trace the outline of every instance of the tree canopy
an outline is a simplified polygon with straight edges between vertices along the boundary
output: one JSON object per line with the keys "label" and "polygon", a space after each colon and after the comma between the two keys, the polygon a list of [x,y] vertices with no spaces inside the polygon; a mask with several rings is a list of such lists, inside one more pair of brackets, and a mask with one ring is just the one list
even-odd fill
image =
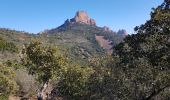
{"label": "tree canopy", "polygon": [[[127,83],[126,86],[129,89],[127,93],[131,93],[127,95],[129,95],[131,99],[144,99],[149,100],[159,95],[166,90],[170,88],[170,25],[169,27],[170,20],[170,2],[169,0],[165,0],[164,3],[163,3],[151,12],[151,19],[149,20],[144,24],[135,28],[135,30],[137,34],[133,35],[130,35],[125,38],[123,43],[121,43],[114,48],[113,56],[116,56],[120,58],[119,67],[122,67],[122,69],[125,74],[127,80],[122,80]],[[168,94],[164,97],[169,98]]]}

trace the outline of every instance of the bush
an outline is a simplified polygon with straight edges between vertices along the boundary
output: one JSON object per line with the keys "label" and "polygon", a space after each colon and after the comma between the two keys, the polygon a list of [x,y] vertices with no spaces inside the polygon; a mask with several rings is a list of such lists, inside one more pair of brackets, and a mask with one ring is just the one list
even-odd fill
{"label": "bush", "polygon": [[57,85],[59,92],[62,95],[60,96],[67,97],[69,99],[77,99],[77,100],[81,98],[81,97],[85,97],[88,93],[88,89],[87,82],[88,84],[88,79],[93,72],[94,71],[90,68],[82,68],[79,66],[75,66],[73,67],[69,67],[62,71],[62,74],[61,79]]}

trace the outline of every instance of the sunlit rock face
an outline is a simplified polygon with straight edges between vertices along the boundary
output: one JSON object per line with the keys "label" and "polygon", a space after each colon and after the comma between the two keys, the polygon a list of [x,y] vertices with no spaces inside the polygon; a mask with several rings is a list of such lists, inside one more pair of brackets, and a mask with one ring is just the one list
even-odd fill
{"label": "sunlit rock face", "polygon": [[95,25],[96,27],[96,21],[95,20],[90,18],[87,13],[88,12],[82,11],[77,11],[75,17],[69,20],[69,19],[65,21],[65,24],[69,24],[78,23],[90,25]]}
{"label": "sunlit rock face", "polygon": [[96,21],[95,20],[90,18],[87,13],[88,12],[82,11],[77,11],[75,16],[72,20],[77,23],[82,23],[90,25],[96,25]]}

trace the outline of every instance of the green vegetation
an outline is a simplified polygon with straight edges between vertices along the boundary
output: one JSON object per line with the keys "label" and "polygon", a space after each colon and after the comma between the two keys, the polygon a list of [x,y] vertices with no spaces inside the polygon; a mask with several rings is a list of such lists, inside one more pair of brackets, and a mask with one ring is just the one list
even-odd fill
{"label": "green vegetation", "polygon": [[44,45],[37,41],[35,42],[31,42],[28,46],[27,45],[23,51],[23,55],[22,61],[24,65],[28,69],[28,73],[35,76],[35,77],[41,85],[42,83],[43,85],[39,91],[41,95],[39,96],[42,97],[44,96],[44,93],[43,93],[46,88],[47,87],[50,80],[51,79],[56,75],[58,70],[63,66],[64,62],[62,58],[62,57],[57,56],[56,53],[57,53],[55,48],[53,48],[50,46],[42,46]]}
{"label": "green vegetation", "polygon": [[4,28],[0,28],[0,37],[1,37],[5,40],[9,42],[11,42],[18,45],[18,46],[22,46],[24,43],[28,43],[33,36],[35,36],[35,35],[27,33],[27,32],[13,30]]}
{"label": "green vegetation", "polygon": [[88,66],[89,60],[95,56],[98,55],[104,56],[107,51],[102,48],[96,40],[95,35],[98,35],[103,36],[107,39],[111,41],[113,45],[115,45],[121,42],[121,40],[122,42],[124,37],[120,36],[113,32],[113,33],[108,31],[104,31],[104,29],[100,27],[87,25],[83,24],[76,23],[69,27],[62,27],[53,29],[48,31],[41,34],[42,37],[46,39],[46,42],[56,45],[62,50],[60,51],[65,51],[67,57],[74,63],[74,62],[86,66]]}
{"label": "green vegetation", "polygon": [[68,67],[62,70],[62,72],[61,79],[60,79],[58,84],[56,85],[61,96],[66,97],[68,99],[75,99],[77,100],[83,97],[87,96],[88,92],[88,80],[93,72],[94,71],[90,68],[84,67],[86,68],[81,68],[81,66],[75,66],[71,67]]}
{"label": "green vegetation", "polygon": [[[170,48],[169,41],[170,43],[170,38],[169,34],[170,30],[169,26],[170,20],[169,14],[170,14],[170,1],[165,1],[162,5],[152,11],[151,15],[151,19],[145,23],[145,24],[135,28],[137,34],[126,37],[123,42],[119,44],[114,48],[112,57],[109,59],[103,60],[94,60],[93,69],[94,71],[88,81],[88,84],[84,92],[87,91],[85,95],[82,94],[78,99],[90,99],[94,100],[99,99],[110,100],[114,99],[133,100],[147,100],[158,99],[169,100],[170,90],[170,68],[169,70],[170,60]],[[68,81],[68,86],[64,84],[66,91],[70,85]],[[76,99],[76,96],[72,95],[74,99]],[[75,84],[81,84],[79,81]],[[75,89],[74,93],[77,93]],[[69,81],[72,82],[72,80]],[[72,98],[67,98],[70,99]]]}
{"label": "green vegetation", "polygon": [[15,74],[13,70],[11,69],[13,68],[7,67],[4,65],[0,64],[0,96],[3,95],[8,95],[12,93],[16,92],[17,88],[17,85],[13,78],[15,77]]}
{"label": "green vegetation", "polygon": [[14,52],[18,52],[18,49],[15,44],[11,42],[7,42],[7,41],[0,37],[0,51],[4,52],[2,51],[8,51],[13,53]]}
{"label": "green vegetation", "polygon": [[[19,43],[11,39],[7,42],[8,35],[4,36],[5,32],[9,33],[13,31],[8,30],[0,31],[2,33],[0,36],[4,39],[0,39],[0,47],[4,51],[20,53],[20,59],[14,54],[16,58],[13,62],[13,60],[4,61],[0,66],[0,98],[12,94],[21,95],[25,95],[29,98],[36,95],[35,91],[42,95],[40,96],[45,98],[45,94],[49,94],[48,98],[52,100],[59,98],[66,100],[170,100],[170,23],[170,0],[165,0],[161,5],[151,11],[151,19],[144,24],[135,28],[136,34],[129,35],[122,41],[120,36],[110,36],[109,33],[103,33],[102,29],[95,26],[92,26],[75,24],[71,27],[56,29],[51,30],[33,37],[38,39],[38,40],[25,45],[21,52],[20,50],[22,45],[29,42],[29,41]],[[95,35],[101,35],[113,42],[118,44],[114,46],[112,55],[106,55],[105,51],[99,45],[95,39]],[[21,80],[27,79],[26,84]],[[29,40],[29,36],[24,39]],[[17,45],[20,49],[16,49]],[[36,91],[37,87],[39,91]]]}
{"label": "green vegetation", "polygon": [[[128,95],[130,100],[131,99],[142,99],[149,100],[155,98],[166,99],[168,100],[170,91],[169,92],[170,84],[170,71],[169,67],[170,63],[170,56],[169,58],[170,52],[170,47],[169,43],[170,35],[169,37],[170,30],[169,26],[170,20],[170,7],[169,9],[170,4],[169,1],[165,0],[165,2],[160,6],[152,11],[151,15],[151,19],[145,23],[145,24],[135,28],[135,29],[137,33],[136,35],[132,35],[125,38],[124,43],[121,43],[115,47],[113,55],[118,56],[120,60],[119,66],[123,71],[126,80],[121,80],[125,83],[127,90],[129,91],[121,95]],[[167,96],[164,96],[166,97],[161,96],[161,92],[162,93]]]}

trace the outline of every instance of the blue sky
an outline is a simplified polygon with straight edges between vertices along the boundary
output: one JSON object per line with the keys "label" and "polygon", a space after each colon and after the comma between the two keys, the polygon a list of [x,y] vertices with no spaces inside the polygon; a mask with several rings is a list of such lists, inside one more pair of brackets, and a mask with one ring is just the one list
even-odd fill
{"label": "blue sky", "polygon": [[162,0],[0,0],[0,27],[13,29],[30,32],[35,33],[42,31],[45,29],[49,29],[54,28],[62,24],[67,18],[71,18],[75,16],[75,12],[79,10],[83,10],[87,11],[90,17],[96,20],[98,26],[109,26],[112,30],[116,31],[119,29],[126,29],[129,33],[133,33],[133,29],[134,27],[144,23],[150,18],[150,14],[151,10],[152,7],[156,7],[164,1]]}

